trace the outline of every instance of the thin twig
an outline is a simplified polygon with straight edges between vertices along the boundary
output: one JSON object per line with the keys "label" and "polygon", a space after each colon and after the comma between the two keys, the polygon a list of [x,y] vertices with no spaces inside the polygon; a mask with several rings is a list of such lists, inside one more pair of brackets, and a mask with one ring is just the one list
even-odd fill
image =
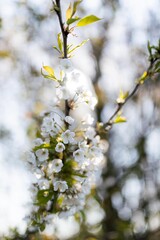
{"label": "thin twig", "polygon": [[115,111],[111,116],[108,121],[104,124],[104,127],[111,126],[112,125],[112,121],[114,118],[126,103],[137,91],[139,88],[141,84],[139,83],[138,82],[130,94],[125,100],[126,101],[122,103],[118,103],[117,107]]}
{"label": "thin twig", "polygon": [[[62,18],[61,5],[61,4],[60,0],[55,0],[56,4],[56,8],[54,8],[55,11],[58,17],[61,30],[63,41],[63,51],[64,55],[63,58],[66,59],[67,59],[67,43],[68,35],[69,33],[67,28],[65,28]],[[68,115],[69,115],[70,108],[67,100],[65,100],[65,114]],[[53,3],[54,5],[54,2]]]}
{"label": "thin twig", "polygon": [[[111,126],[112,128],[113,122],[113,120],[119,112],[128,101],[129,100],[133,97],[138,90],[142,84],[141,83],[137,83],[134,88],[128,96],[123,103],[118,103],[117,107],[115,111],[111,116],[107,122],[105,123],[104,124],[104,128],[105,128],[109,127],[109,130]],[[151,77],[154,73],[151,72],[151,70],[153,66],[157,59],[156,58],[153,62],[152,60],[147,70],[147,77]]]}
{"label": "thin twig", "polygon": [[63,58],[67,58],[67,40],[69,32],[68,32],[67,28],[65,28],[63,23],[62,16],[61,8],[61,4],[60,0],[56,0],[56,4],[58,8],[59,9],[55,9],[55,11],[57,14],[59,21],[62,34],[63,40],[63,48],[64,54]]}

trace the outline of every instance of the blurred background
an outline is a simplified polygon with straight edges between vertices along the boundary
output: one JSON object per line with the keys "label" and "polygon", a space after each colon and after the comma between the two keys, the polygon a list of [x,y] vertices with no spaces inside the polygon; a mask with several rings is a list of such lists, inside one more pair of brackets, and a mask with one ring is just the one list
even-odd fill
{"label": "blurred background", "polygon": [[[40,74],[40,70],[43,64],[52,66],[58,70],[59,56],[52,48],[56,43],[56,36],[59,31],[59,27],[56,15],[50,11],[53,3],[49,0],[0,0],[0,144],[0,239],[43,239],[106,240],[160,240],[160,76],[156,75],[152,80],[146,82],[135,96],[125,105],[123,114],[127,117],[127,123],[115,126],[106,137],[109,144],[107,155],[107,165],[103,172],[102,180],[98,187],[87,200],[86,209],[77,218],[71,217],[67,220],[54,219],[53,223],[48,227],[43,234],[36,232],[31,233],[26,230],[25,216],[30,213],[31,196],[28,189],[32,181],[32,177],[24,162],[24,152],[30,148],[39,124],[39,117],[43,111],[54,104],[54,86],[52,82],[43,79]],[[160,0],[96,0],[92,1],[84,0],[79,9],[79,16],[94,14],[102,18],[101,22],[76,30],[76,36],[70,36],[69,41],[76,44],[90,37],[90,41],[72,58],[73,65],[82,71],[88,79],[92,79],[99,102],[96,110],[98,120],[106,122],[115,109],[115,101],[121,88],[125,91],[130,90],[134,87],[135,79],[143,73],[148,66],[147,43],[148,39],[152,44],[157,44],[160,37]],[[65,12],[70,1],[61,1]]]}

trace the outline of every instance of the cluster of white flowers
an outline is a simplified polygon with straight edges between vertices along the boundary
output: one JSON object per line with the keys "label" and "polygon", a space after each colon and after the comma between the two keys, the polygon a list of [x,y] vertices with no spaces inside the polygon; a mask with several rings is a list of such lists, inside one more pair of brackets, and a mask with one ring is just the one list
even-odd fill
{"label": "cluster of white flowers", "polygon": [[[92,188],[95,187],[97,177],[100,176],[102,168],[105,162],[104,155],[106,148],[106,142],[100,139],[93,125],[94,120],[91,114],[82,115],[80,119],[74,116],[74,108],[78,108],[78,103],[88,104],[89,108],[93,109],[96,103],[96,99],[94,95],[80,86],[80,81],[76,72],[70,70],[71,66],[64,69],[64,79],[59,84],[57,90],[58,98],[62,100],[61,102],[68,101],[70,110],[69,112],[70,116],[65,116],[63,109],[61,110],[59,106],[54,108],[49,113],[45,114],[41,127],[41,137],[36,139],[32,151],[27,154],[27,158],[33,172],[37,180],[34,184],[34,199],[37,206],[34,222],[37,223],[42,218],[49,219],[49,214],[58,213],[59,217],[67,217],[76,213],[84,208],[86,196],[90,193]],[[65,59],[65,64],[62,64],[62,68],[67,64]]]}

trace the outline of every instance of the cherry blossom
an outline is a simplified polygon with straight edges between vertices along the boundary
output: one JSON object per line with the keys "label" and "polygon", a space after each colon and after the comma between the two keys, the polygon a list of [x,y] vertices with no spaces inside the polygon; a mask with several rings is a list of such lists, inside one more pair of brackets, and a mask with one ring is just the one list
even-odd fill
{"label": "cherry blossom", "polygon": [[38,149],[35,153],[38,158],[39,161],[42,162],[48,159],[48,150],[43,148],[44,149]]}
{"label": "cherry blossom", "polygon": [[66,181],[57,181],[53,183],[54,189],[56,191],[64,192],[68,189],[68,185],[67,185]]}

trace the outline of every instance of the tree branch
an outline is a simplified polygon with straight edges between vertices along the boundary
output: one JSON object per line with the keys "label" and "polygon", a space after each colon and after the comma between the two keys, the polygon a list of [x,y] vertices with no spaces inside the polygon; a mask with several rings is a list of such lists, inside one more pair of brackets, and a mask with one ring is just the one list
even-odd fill
{"label": "tree branch", "polygon": [[[66,59],[67,59],[67,43],[68,35],[69,33],[67,28],[65,28],[62,18],[61,5],[61,4],[60,0],[55,0],[56,4],[56,8],[55,5],[55,4],[53,1],[54,7],[54,9],[58,17],[59,22],[61,30],[63,41],[63,51],[64,55],[63,58]],[[70,108],[67,100],[65,100],[65,112],[66,116],[69,115]]]}
{"label": "tree branch", "polygon": [[[139,81],[135,86],[134,88],[128,96],[123,103],[118,103],[117,107],[115,111],[111,116],[108,121],[107,121],[104,125],[105,130],[108,126],[110,130],[110,127],[112,127],[114,118],[115,118],[118,113],[123,107],[135,94],[138,90],[142,84]],[[147,72],[147,75],[145,76],[150,77],[154,75],[154,72],[151,72],[153,66],[157,59],[156,59],[152,61],[151,61],[149,66],[146,72]]]}
{"label": "tree branch", "polygon": [[60,0],[56,0],[56,4],[58,8],[55,8],[55,11],[58,17],[59,21],[62,34],[63,40],[63,48],[64,54],[63,58],[67,58],[67,40],[69,32],[68,32],[67,28],[65,28],[63,23],[62,16],[61,8],[61,4]]}

